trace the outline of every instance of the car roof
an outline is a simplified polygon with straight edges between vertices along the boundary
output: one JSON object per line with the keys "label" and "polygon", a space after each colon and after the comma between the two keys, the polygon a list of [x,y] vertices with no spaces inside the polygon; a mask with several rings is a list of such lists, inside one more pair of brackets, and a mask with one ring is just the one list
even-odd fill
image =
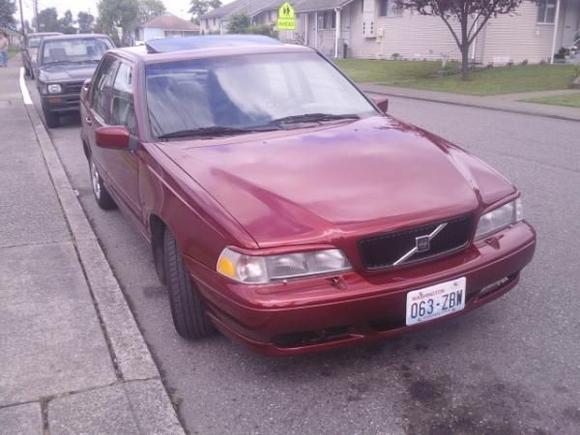
{"label": "car roof", "polygon": [[108,35],[102,34],[71,34],[65,35],[61,34],[57,34],[44,39],[43,41],[65,40],[84,39],[92,39],[103,38],[110,39]]}
{"label": "car roof", "polygon": [[58,32],[39,32],[35,33],[30,33],[25,36],[30,37],[50,36],[54,36],[63,35],[62,33]]}
{"label": "car roof", "polygon": [[149,53],[154,53],[171,52],[195,49],[250,46],[257,45],[279,45],[283,44],[279,40],[262,35],[218,35],[196,36],[177,38],[165,38],[150,40],[145,45]]}
{"label": "car roof", "polygon": [[144,46],[128,47],[110,50],[114,54],[131,59],[135,62],[150,63],[161,63],[173,61],[222,56],[265,53],[302,52],[314,52],[311,48],[297,45],[285,44],[277,40],[259,35],[211,35],[209,36],[197,36],[178,38],[166,38],[150,41]]}

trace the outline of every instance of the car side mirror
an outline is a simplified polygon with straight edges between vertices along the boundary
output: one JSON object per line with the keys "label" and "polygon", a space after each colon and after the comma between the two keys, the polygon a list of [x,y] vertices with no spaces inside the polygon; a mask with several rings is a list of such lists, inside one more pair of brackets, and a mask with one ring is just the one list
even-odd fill
{"label": "car side mirror", "polygon": [[92,80],[88,79],[83,82],[83,83],[80,94],[81,94],[81,98],[82,97],[86,96],[89,92],[90,90],[91,81]]}
{"label": "car side mirror", "polygon": [[115,149],[120,150],[129,148],[130,140],[130,134],[127,128],[123,126],[110,126],[108,127],[101,127],[96,129],[95,133],[97,146],[108,149]]}
{"label": "car side mirror", "polygon": [[376,95],[378,96],[373,96],[372,98],[374,102],[381,111],[385,114],[387,113],[389,105],[389,101],[387,97],[380,95]]}

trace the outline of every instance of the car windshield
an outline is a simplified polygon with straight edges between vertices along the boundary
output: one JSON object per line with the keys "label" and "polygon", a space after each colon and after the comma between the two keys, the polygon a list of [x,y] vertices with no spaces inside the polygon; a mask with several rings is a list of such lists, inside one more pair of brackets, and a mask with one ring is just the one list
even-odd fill
{"label": "car windshield", "polygon": [[42,64],[45,65],[63,63],[94,63],[99,62],[105,52],[112,47],[110,40],[103,38],[81,38],[77,39],[73,39],[45,41],[42,56]]}
{"label": "car windshield", "polygon": [[331,65],[316,53],[275,53],[217,57],[147,65],[146,70],[146,84],[148,108],[153,134],[157,137],[177,137],[203,135],[229,134],[273,128],[283,128],[294,123],[335,121],[341,119],[352,119],[376,114],[375,109],[357,89],[353,86]]}

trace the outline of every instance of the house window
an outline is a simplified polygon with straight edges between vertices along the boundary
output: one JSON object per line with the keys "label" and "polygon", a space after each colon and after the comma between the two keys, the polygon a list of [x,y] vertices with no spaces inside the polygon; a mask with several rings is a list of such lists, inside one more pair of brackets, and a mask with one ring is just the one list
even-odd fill
{"label": "house window", "polygon": [[402,16],[403,10],[400,8],[395,0],[379,0],[379,16],[384,17],[398,17]]}
{"label": "house window", "polygon": [[556,2],[558,0],[538,0],[538,12],[537,23],[553,24],[555,22]]}
{"label": "house window", "polygon": [[330,10],[331,11],[318,12],[318,28],[321,30],[326,30],[335,29],[336,25],[336,15],[334,11]]}

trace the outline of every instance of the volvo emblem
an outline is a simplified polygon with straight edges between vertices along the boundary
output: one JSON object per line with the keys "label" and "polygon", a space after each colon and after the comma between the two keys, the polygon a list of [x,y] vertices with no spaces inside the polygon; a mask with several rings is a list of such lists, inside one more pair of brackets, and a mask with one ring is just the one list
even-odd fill
{"label": "volvo emblem", "polygon": [[429,235],[424,235],[415,238],[416,253],[422,253],[430,250],[430,241],[431,239]]}
{"label": "volvo emblem", "polygon": [[418,253],[421,253],[429,251],[431,247],[430,244],[431,240],[435,238],[447,225],[447,223],[442,223],[435,228],[430,234],[419,236],[415,238],[415,246],[396,261],[391,265],[396,266],[403,263]]}

